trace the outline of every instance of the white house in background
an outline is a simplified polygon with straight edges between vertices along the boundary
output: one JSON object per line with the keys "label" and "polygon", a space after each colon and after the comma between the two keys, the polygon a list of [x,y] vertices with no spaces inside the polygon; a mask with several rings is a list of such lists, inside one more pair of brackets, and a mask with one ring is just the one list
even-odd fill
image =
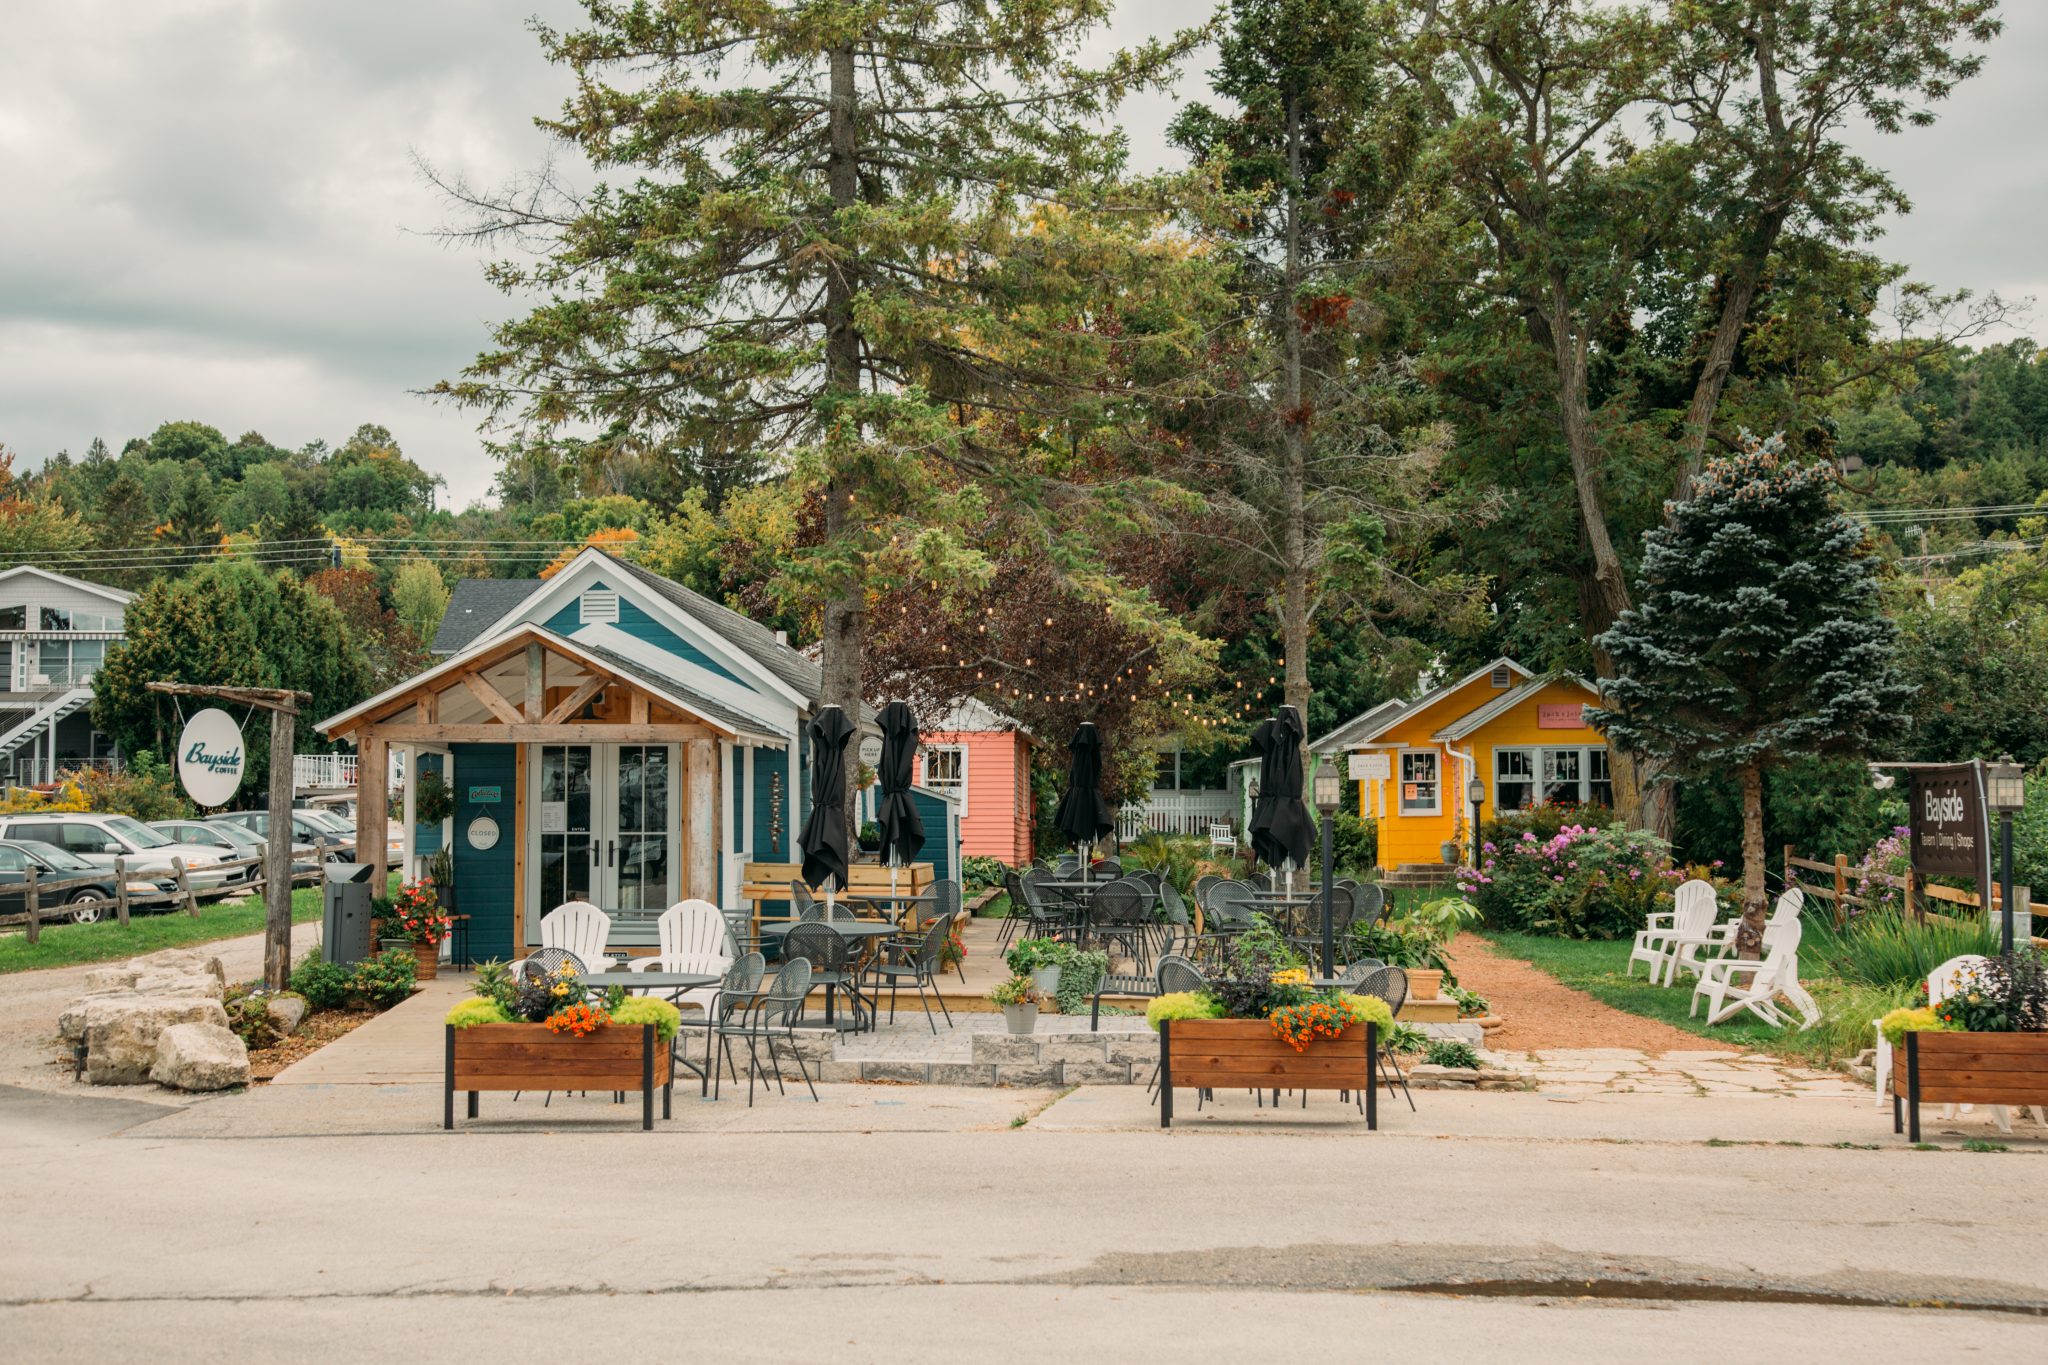
{"label": "white house in background", "polygon": [[1234,789],[1203,788],[1193,773],[1194,763],[1175,740],[1159,746],[1152,786],[1144,802],[1126,804],[1119,815],[1119,839],[1134,839],[1148,829],[1170,834],[1206,835],[1212,824],[1237,821],[1239,802]]}
{"label": "white house in background", "polygon": [[112,741],[92,727],[89,714],[92,677],[103,662],[108,645],[123,638],[126,606],[134,599],[132,593],[31,566],[0,570],[0,779],[18,786],[54,782],[57,772],[86,765],[114,766],[120,757]]}

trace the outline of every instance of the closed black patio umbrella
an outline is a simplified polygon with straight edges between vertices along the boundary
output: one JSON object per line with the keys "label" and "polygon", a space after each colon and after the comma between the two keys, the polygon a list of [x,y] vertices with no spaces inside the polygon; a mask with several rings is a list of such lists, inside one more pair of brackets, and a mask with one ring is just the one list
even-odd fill
{"label": "closed black patio umbrella", "polygon": [[1055,813],[1055,826],[1078,846],[1086,846],[1079,859],[1085,880],[1092,860],[1092,844],[1114,828],[1114,821],[1100,793],[1101,765],[1101,743],[1098,731],[1092,723],[1084,722],[1077,729],[1069,744],[1071,758],[1067,786]]}
{"label": "closed black patio umbrella", "polygon": [[901,701],[892,701],[883,708],[878,718],[883,740],[879,767],[880,803],[877,819],[880,832],[880,854],[882,862],[893,869],[912,862],[925,844],[925,832],[910,789],[913,785],[919,732],[911,707]]}
{"label": "closed black patio umbrella", "polygon": [[797,840],[802,853],[801,871],[804,881],[814,889],[824,887],[829,879],[832,890],[845,890],[848,874],[848,831],[844,800],[844,750],[855,729],[839,706],[825,706],[818,711],[806,728],[811,747],[811,808]]}
{"label": "closed black patio umbrella", "polygon": [[1304,776],[1300,754],[1306,730],[1297,708],[1284,705],[1254,730],[1251,742],[1260,759],[1258,797],[1250,822],[1250,838],[1256,856],[1276,869],[1288,864],[1297,869],[1306,868],[1313,831],[1302,796]]}

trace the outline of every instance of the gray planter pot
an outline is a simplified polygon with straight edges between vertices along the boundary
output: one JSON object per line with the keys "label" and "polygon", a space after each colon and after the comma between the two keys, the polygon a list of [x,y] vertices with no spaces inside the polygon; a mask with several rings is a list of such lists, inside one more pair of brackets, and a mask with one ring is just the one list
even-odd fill
{"label": "gray planter pot", "polygon": [[1457,842],[1446,841],[1440,845],[1440,859],[1443,864],[1454,866],[1460,864],[1463,854],[1463,846]]}
{"label": "gray planter pot", "polygon": [[1051,996],[1056,994],[1061,975],[1061,968],[1056,965],[1036,969],[1031,974],[1035,991],[1044,996]]}
{"label": "gray planter pot", "polygon": [[1001,1007],[1009,1033],[1013,1035],[1027,1035],[1034,1032],[1039,1007],[1035,1002],[1017,1005],[1009,1005]]}

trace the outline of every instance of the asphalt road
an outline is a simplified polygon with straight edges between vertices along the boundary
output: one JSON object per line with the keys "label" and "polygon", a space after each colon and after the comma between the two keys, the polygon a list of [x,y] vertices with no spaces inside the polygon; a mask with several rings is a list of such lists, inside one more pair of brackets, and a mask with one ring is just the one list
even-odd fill
{"label": "asphalt road", "polygon": [[[1261,1360],[1323,1350],[1450,1359],[1723,1360],[1760,1349],[1777,1359],[1920,1359],[1967,1349],[2048,1355],[2048,1284],[2038,1233],[2047,1204],[2039,1154],[1652,1141],[1549,1135],[1538,1096],[1462,1097],[1501,1117],[1480,1137],[1332,1124],[1153,1131],[1042,1093],[832,1086],[826,1100],[683,1106],[665,1131],[642,1135],[595,1100],[495,1101],[496,1120],[462,1133],[377,1129],[436,1101],[425,1091],[292,1087],[175,1110],[119,1098],[1,1090],[0,1337],[7,1360],[490,1359],[647,1352],[744,1360],[950,1360],[1010,1357]],[[1645,1098],[1643,1112],[1714,1101]]]}

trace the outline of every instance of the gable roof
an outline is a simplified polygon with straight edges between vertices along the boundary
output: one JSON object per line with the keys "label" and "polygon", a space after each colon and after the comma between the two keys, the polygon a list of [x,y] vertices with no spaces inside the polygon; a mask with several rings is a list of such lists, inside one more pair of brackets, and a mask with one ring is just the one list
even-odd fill
{"label": "gable roof", "polygon": [[[1532,670],[1505,656],[1500,656],[1462,677],[1434,688],[1411,700],[1395,703],[1383,703],[1340,726],[1311,749],[1321,753],[1325,744],[1348,748],[1362,746],[1377,739],[1403,720],[1417,715],[1468,685],[1504,666],[1526,681],[1534,677]],[[1511,687],[1505,690],[1511,693],[1517,689]]]}
{"label": "gable roof", "polygon": [[93,582],[31,565],[18,565],[0,572],[0,585],[21,575],[31,576],[87,592],[124,605],[131,603],[135,597],[134,593],[107,585]]}
{"label": "gable roof", "polygon": [[1495,718],[1523,702],[1536,696],[1554,683],[1575,684],[1597,699],[1599,695],[1597,688],[1577,675],[1560,674],[1532,678],[1496,697],[1480,707],[1455,719],[1432,734],[1432,738],[1441,741],[1456,741],[1467,737]]}
{"label": "gable roof", "polygon": [[615,558],[611,561],[662,598],[717,635],[731,643],[815,706],[822,690],[822,670],[767,627],[703,595],[629,561]]}
{"label": "gable roof", "polygon": [[1016,719],[971,696],[962,699],[949,710],[919,721],[922,733],[957,733],[1012,732],[1031,737],[1031,732]]}
{"label": "gable roof", "polygon": [[447,607],[430,648],[431,652],[445,655],[461,650],[530,597],[541,584],[535,579],[465,578],[455,581]]}

